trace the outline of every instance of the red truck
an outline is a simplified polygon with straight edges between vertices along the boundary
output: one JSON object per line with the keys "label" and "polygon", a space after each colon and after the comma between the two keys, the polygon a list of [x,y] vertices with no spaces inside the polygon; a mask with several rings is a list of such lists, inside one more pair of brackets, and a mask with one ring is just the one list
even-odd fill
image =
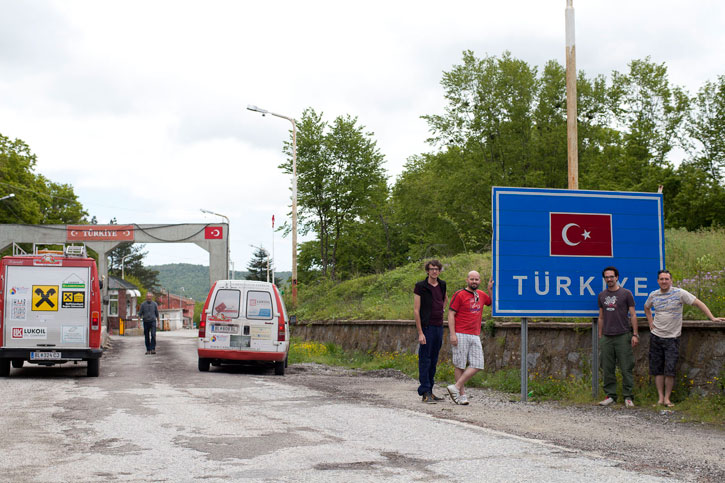
{"label": "red truck", "polygon": [[66,246],[63,251],[37,251],[33,254],[8,256],[0,259],[0,377],[9,377],[12,368],[22,368],[25,362],[41,365],[52,365],[83,361],[87,362],[87,376],[97,377],[100,371],[101,345],[101,286],[95,260],[88,257],[84,246]]}

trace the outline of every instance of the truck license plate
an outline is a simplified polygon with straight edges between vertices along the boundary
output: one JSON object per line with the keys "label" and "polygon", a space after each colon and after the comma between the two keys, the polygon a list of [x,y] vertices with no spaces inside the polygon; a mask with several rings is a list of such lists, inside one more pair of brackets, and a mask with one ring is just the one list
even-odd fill
{"label": "truck license plate", "polygon": [[30,353],[30,360],[61,360],[61,352],[40,352],[36,351]]}
{"label": "truck license plate", "polygon": [[215,333],[219,333],[230,334],[235,333],[239,330],[237,325],[212,325],[211,331]]}

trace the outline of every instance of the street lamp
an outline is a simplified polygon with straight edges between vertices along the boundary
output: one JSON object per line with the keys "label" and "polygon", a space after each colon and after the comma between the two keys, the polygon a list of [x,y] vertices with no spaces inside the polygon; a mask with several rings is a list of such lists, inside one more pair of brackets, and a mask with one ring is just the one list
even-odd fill
{"label": "street lamp", "polygon": [[[228,275],[230,279],[234,279],[233,266],[233,262],[231,261],[230,240],[230,222],[227,216],[204,209],[200,209],[201,212],[221,217],[225,219],[227,223],[228,227],[227,239],[228,249],[228,265],[227,269]],[[230,264],[232,268],[231,276],[229,272]]]}
{"label": "street lamp", "polygon": [[11,198],[15,197],[15,194],[13,193],[11,193],[5,196],[1,197],[0,196],[0,201],[2,201]]}
{"label": "street lamp", "polygon": [[253,105],[248,105],[247,109],[251,111],[258,112],[264,116],[267,114],[288,120],[292,123],[293,131],[293,172],[292,195],[292,303],[293,307],[297,307],[297,181],[296,158],[297,154],[296,143],[296,123],[294,118],[271,112]]}
{"label": "street lamp", "polygon": [[125,261],[128,257],[129,258],[135,254],[130,254],[123,257],[122,258],[122,279],[125,280]]}

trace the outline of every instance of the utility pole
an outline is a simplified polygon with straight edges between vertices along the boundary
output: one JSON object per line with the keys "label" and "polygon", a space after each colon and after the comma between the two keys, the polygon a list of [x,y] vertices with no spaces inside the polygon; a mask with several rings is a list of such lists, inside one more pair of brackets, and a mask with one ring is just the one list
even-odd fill
{"label": "utility pole", "polygon": [[577,102],[576,79],[576,59],[575,36],[575,18],[573,4],[573,0],[567,0],[567,6],[565,11],[566,23],[566,92],[567,114],[567,136],[568,158],[568,189],[578,189],[578,145],[577,122]]}

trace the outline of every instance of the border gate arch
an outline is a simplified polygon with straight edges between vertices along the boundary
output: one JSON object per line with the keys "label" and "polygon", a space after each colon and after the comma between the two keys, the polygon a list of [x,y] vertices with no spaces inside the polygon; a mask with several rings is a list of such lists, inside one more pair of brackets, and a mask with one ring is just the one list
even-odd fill
{"label": "border gate arch", "polygon": [[[218,280],[227,278],[229,265],[228,223],[217,224],[162,224],[92,225],[38,225],[8,224],[0,225],[0,250],[4,250],[15,243],[63,244],[77,242],[81,242],[99,254],[98,268],[99,274],[103,280],[108,280],[108,253],[123,242],[144,243],[192,243],[209,252],[209,264],[210,286]],[[107,331],[108,293],[108,283],[104,283],[103,292],[103,328]]]}

